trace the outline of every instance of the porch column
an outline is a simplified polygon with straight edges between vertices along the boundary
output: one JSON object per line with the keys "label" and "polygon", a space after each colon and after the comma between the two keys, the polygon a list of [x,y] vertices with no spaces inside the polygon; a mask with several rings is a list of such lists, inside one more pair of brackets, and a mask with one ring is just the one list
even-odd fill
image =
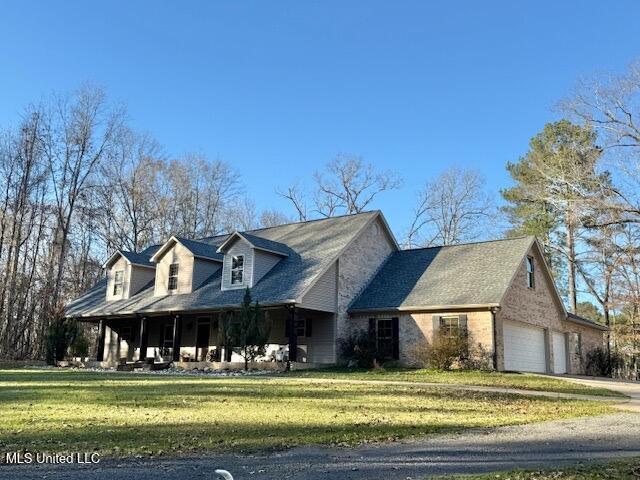
{"label": "porch column", "polygon": [[99,322],[99,330],[97,344],[97,352],[96,359],[98,362],[102,362],[104,358],[105,335],[106,331],[106,326],[105,322],[102,318]]}
{"label": "porch column", "polygon": [[297,360],[297,334],[295,326],[296,326],[296,308],[294,304],[289,307],[288,329],[289,357],[289,361],[296,362]]}
{"label": "porch column", "polygon": [[140,327],[139,350],[139,361],[145,361],[146,359],[148,343],[148,334],[147,321],[147,317],[142,316],[140,319]]}
{"label": "porch column", "polygon": [[181,335],[182,324],[180,315],[175,315],[174,319],[173,332],[173,360],[177,362],[180,358]]}

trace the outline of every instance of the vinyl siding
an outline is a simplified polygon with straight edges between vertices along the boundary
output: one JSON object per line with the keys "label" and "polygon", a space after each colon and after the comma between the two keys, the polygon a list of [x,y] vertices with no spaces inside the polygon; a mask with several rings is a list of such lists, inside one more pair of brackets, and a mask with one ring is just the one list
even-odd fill
{"label": "vinyl siding", "polygon": [[[127,261],[121,256],[120,256],[119,260],[114,263],[112,267],[107,270],[107,284],[106,299],[107,301],[124,299],[129,298],[130,267]],[[113,295],[115,272],[121,270],[123,271],[123,287],[121,295]]]}
{"label": "vinyl siding", "polygon": [[193,265],[192,288],[194,290],[201,286],[206,279],[221,268],[221,264],[219,262],[215,262],[207,260],[195,258]]}
{"label": "vinyl siding", "polygon": [[155,279],[155,268],[144,267],[133,265],[129,265],[130,276],[129,277],[128,295],[132,296],[136,294],[150,282]]}
{"label": "vinyl siding", "polygon": [[337,286],[337,269],[335,261],[331,266],[320,278],[316,283],[302,299],[301,304],[303,308],[332,312],[336,312]]}
{"label": "vinyl siding", "polygon": [[[155,291],[155,296],[163,296],[169,294],[177,294],[190,293],[192,290],[192,282],[194,263],[194,257],[188,250],[179,243],[175,243],[174,246],[165,253],[157,264],[156,270]],[[169,266],[173,263],[179,263],[178,278],[178,288],[170,293],[168,290],[168,280]]]}
{"label": "vinyl siding", "polygon": [[[251,280],[253,272],[254,258],[254,252],[253,248],[249,243],[242,239],[239,239],[231,246],[224,256],[222,278],[222,290],[226,290],[251,287]],[[231,266],[232,256],[244,255],[244,266],[243,283],[240,285],[231,285]]]}
{"label": "vinyl siding", "polygon": [[283,258],[281,256],[258,250],[254,250],[253,280],[251,286],[255,285]]}

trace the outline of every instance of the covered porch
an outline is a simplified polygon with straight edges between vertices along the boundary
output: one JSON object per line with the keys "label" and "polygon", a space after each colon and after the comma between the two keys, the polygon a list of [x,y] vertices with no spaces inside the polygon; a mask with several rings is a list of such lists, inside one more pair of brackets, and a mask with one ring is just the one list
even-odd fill
{"label": "covered porch", "polygon": [[[160,368],[171,363],[183,366],[208,364],[215,368],[227,368],[244,360],[234,349],[225,347],[220,337],[220,321],[229,310],[214,310],[201,312],[177,313],[170,312],[126,317],[111,317],[95,319],[99,326],[96,359],[102,366],[134,366],[148,365],[151,369]],[[298,308],[294,304],[264,309],[266,320],[272,324],[266,355],[259,362],[296,362],[322,365],[336,363],[334,313]]]}

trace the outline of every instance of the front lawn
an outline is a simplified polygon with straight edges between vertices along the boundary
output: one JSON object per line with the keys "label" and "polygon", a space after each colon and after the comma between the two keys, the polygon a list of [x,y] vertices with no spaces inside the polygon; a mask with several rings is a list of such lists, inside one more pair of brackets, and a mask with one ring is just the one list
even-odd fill
{"label": "front lawn", "polygon": [[487,427],[607,413],[611,408],[603,402],[575,401],[458,391],[409,385],[392,387],[383,384],[313,383],[293,378],[238,377],[232,378],[156,375],[58,370],[0,370],[0,444],[5,451],[19,450],[61,452],[96,450],[107,455],[179,455],[184,453],[281,448],[303,444],[351,444],[365,441],[382,440],[476,427]]}
{"label": "front lawn", "polygon": [[517,470],[509,472],[474,475],[453,476],[440,477],[444,480],[564,480],[637,480],[640,476],[640,459],[637,458],[633,459],[627,459],[601,463],[593,463],[582,465],[575,467],[557,468],[545,470],[531,470],[527,471]]}
{"label": "front lawn", "polygon": [[469,371],[454,370],[450,371],[441,371],[437,370],[396,368],[367,370],[363,369],[348,369],[336,367],[318,370],[298,371],[288,374],[304,378],[371,380],[419,382],[484,386],[577,394],[624,397],[623,394],[603,388],[599,388],[582,385],[557,378],[540,375],[520,373],[511,373],[473,370]]}

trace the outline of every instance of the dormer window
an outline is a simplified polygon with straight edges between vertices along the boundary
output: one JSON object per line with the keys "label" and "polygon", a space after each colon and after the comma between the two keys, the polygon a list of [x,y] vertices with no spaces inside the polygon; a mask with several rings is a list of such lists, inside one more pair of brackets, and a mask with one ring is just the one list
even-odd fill
{"label": "dormer window", "polygon": [[114,272],[113,293],[114,296],[117,296],[122,295],[123,291],[124,275],[124,270],[119,270]]}
{"label": "dormer window", "polygon": [[243,285],[244,269],[244,255],[238,255],[232,257],[231,274],[231,285]]}
{"label": "dormer window", "polygon": [[530,289],[535,287],[534,268],[534,261],[533,257],[528,256],[526,261],[527,271],[527,285]]}
{"label": "dormer window", "polygon": [[167,287],[169,291],[177,290],[178,286],[178,279],[179,263],[170,264],[169,268],[168,283],[168,287]]}

